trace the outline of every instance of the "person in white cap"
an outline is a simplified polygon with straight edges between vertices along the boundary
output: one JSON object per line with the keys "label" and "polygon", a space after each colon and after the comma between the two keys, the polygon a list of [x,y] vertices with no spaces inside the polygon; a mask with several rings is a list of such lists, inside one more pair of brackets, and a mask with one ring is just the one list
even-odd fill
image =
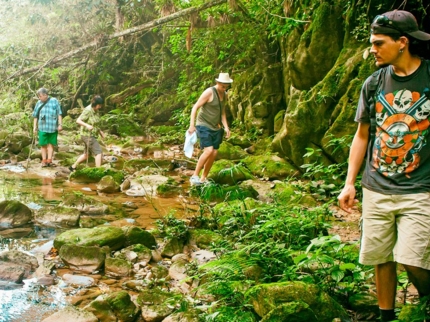
{"label": "person in white cap", "polygon": [[[223,139],[224,133],[227,139],[230,135],[230,130],[227,121],[225,107],[227,100],[227,91],[233,81],[230,77],[228,73],[220,73],[218,78],[216,78],[216,85],[205,90],[193,107],[191,113],[190,125],[188,132],[191,134],[197,131],[197,135],[200,140],[200,146],[203,151],[199,159],[194,172],[190,179],[191,185],[198,185],[204,183],[215,160],[220,145]],[[203,168],[203,174],[199,174]],[[198,114],[196,113],[201,109]]]}
{"label": "person in white cap", "polygon": [[415,17],[408,11],[394,10],[377,16],[371,25],[370,52],[374,57],[376,65],[381,68],[367,79],[362,88],[355,119],[359,124],[350,149],[348,174],[345,185],[338,198],[340,207],[349,213],[356,202],[355,181],[364,159],[365,167],[361,184],[363,188],[362,217],[362,232],[359,262],[365,265],[374,265],[377,295],[380,311],[381,321],[392,321],[396,319],[394,308],[397,284],[397,274],[396,263],[402,263],[410,280],[417,290],[421,299],[429,298],[430,292],[430,117],[430,63],[419,56],[420,48],[425,48],[430,38],[430,34],[420,31]]}

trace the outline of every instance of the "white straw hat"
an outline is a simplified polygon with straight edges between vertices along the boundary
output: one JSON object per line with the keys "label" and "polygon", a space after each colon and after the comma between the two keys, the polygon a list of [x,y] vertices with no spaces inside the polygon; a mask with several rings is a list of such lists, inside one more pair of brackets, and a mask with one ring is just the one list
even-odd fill
{"label": "white straw hat", "polygon": [[228,73],[220,73],[218,78],[214,79],[218,82],[223,83],[232,83],[233,81],[230,77]]}

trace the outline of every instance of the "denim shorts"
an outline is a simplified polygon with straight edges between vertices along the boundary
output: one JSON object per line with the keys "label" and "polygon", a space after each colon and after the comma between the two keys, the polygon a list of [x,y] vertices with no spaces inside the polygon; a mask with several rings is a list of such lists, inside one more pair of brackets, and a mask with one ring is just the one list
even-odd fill
{"label": "denim shorts", "polygon": [[196,125],[197,135],[200,140],[200,148],[203,149],[207,147],[212,147],[217,150],[218,150],[220,145],[222,142],[224,133],[224,129],[214,130],[210,129],[206,126],[198,125],[197,127]]}
{"label": "denim shorts", "polygon": [[360,259],[360,263],[367,265],[376,265],[385,263],[389,261],[394,261],[402,264],[414,266],[430,270],[430,192],[400,195],[385,195],[363,188],[362,236],[361,236]]}

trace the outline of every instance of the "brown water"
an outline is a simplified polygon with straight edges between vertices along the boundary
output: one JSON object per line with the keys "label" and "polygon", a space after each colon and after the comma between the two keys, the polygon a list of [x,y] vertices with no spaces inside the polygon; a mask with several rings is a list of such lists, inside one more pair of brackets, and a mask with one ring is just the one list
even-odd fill
{"label": "brown water", "polygon": [[[46,172],[46,176],[39,176],[31,171],[20,173],[15,173],[7,171],[0,171],[0,200],[18,200],[27,205],[32,209],[59,204],[64,194],[78,191],[113,207],[122,207],[123,202],[133,202],[138,208],[128,212],[126,218],[115,220],[110,224],[117,226],[133,224],[142,228],[153,228],[156,220],[162,218],[174,209],[176,217],[184,217],[192,207],[185,196],[178,196],[170,198],[146,197],[130,197],[123,193],[105,194],[99,194],[96,190],[96,184],[83,184],[69,181],[65,178],[53,178],[51,173]],[[22,322],[27,321],[35,322],[40,321],[67,304],[65,300],[65,292],[60,285],[54,285],[48,289],[34,284],[30,280],[25,282],[24,287],[17,288],[0,282],[0,322]],[[50,243],[57,233],[56,228],[35,227],[33,234],[29,237],[21,239],[0,239],[0,251],[5,250],[18,249],[24,251],[30,251],[36,247],[45,245],[49,247]],[[57,276],[61,276],[63,272],[57,271]]]}

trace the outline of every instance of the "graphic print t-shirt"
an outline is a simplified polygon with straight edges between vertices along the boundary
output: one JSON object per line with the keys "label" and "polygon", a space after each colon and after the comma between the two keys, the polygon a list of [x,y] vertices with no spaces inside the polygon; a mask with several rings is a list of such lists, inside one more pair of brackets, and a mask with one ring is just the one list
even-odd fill
{"label": "graphic print t-shirt", "polygon": [[[369,96],[369,84],[371,77],[366,80],[362,89],[355,120],[361,123],[370,123],[371,114],[375,116],[376,122],[376,132],[369,144],[365,170],[363,176],[362,185],[369,190],[385,194],[404,194],[430,191],[430,144],[429,140],[430,110],[430,78],[427,65],[429,61],[423,61],[420,66],[413,74],[403,77],[395,75],[391,66],[387,67],[381,84],[375,94],[377,98],[375,105],[371,104],[372,100]],[[376,109],[371,112],[371,108]]]}

